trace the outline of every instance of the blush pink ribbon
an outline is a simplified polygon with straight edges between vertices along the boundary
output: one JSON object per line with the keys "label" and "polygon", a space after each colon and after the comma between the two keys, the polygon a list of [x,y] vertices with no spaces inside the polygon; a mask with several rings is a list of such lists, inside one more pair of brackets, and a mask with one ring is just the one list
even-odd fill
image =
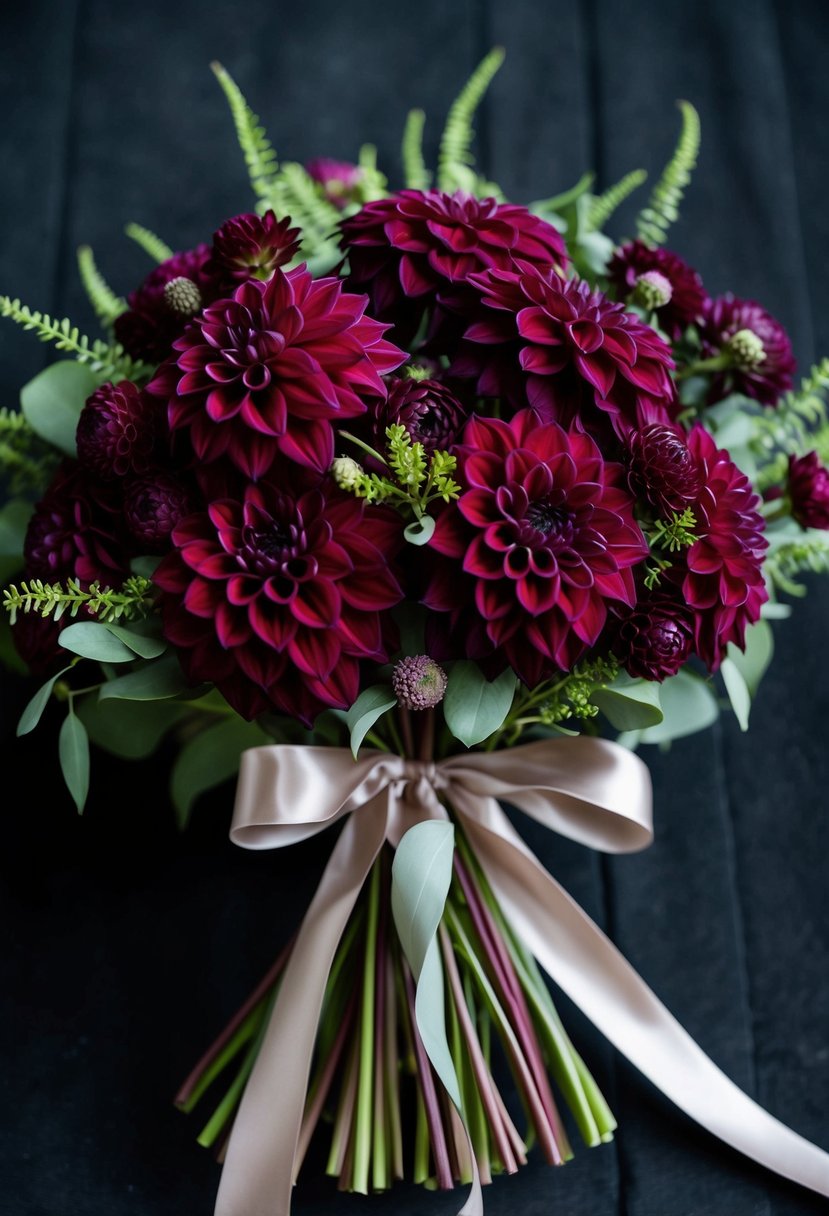
{"label": "blush pink ribbon", "polygon": [[[326,980],[341,937],[361,889],[385,840],[396,846],[409,827],[428,818],[447,818],[446,802],[459,819],[507,918],[544,969],[615,1047],[683,1111],[716,1136],[766,1168],[829,1197],[829,1155],[775,1119],[738,1088],[695,1043],[600,930],[542,866],[515,831],[498,803],[505,801],[559,834],[609,854],[646,848],[652,841],[651,790],[647,766],[625,749],[605,741],[580,737],[537,742],[491,753],[471,752],[434,763],[407,760],[380,752],[364,752],[356,762],[346,749],[278,745],[253,749],[243,755],[231,834],[232,841],[251,850],[283,847],[311,837],[343,818],[345,823],[297,937],[254,1069],[248,1082],[229,1141],[215,1211],[217,1216],[289,1216],[298,1140]],[[481,1216],[481,1192],[476,1182],[461,1216]]]}

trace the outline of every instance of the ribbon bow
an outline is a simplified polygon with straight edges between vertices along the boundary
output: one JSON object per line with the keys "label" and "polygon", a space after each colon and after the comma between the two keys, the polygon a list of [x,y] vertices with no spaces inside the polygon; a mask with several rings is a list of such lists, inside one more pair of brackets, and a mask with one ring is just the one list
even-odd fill
{"label": "ribbon bow", "polygon": [[[340,940],[361,889],[385,840],[396,846],[410,826],[427,819],[448,817],[439,790],[458,816],[510,924],[553,979],[618,1050],[683,1111],[728,1144],[781,1175],[829,1197],[829,1155],[768,1114],[726,1077],[683,1029],[603,933],[543,867],[513,829],[497,800],[506,801],[553,831],[607,853],[641,850],[652,842],[650,778],[646,766],[631,752],[605,741],[580,737],[537,742],[493,753],[470,752],[434,763],[407,760],[380,752],[365,752],[356,763],[346,749],[280,745],[251,749],[243,756],[231,833],[232,841],[251,850],[283,847],[308,838],[347,817],[294,946],[257,1060],[247,1085],[229,1142],[216,1207],[216,1216],[289,1216],[296,1150],[325,985]],[[477,1182],[463,1213],[477,1216],[482,1210]]]}

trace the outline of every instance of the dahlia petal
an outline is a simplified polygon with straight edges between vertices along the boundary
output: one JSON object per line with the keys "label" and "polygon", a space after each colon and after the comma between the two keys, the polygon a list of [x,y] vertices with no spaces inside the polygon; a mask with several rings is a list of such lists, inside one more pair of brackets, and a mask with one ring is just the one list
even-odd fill
{"label": "dahlia petal", "polygon": [[333,628],[339,620],[342,604],[340,594],[335,585],[327,581],[318,581],[302,584],[292,602],[291,611],[300,625],[316,628]]}
{"label": "dahlia petal", "polygon": [[203,618],[211,618],[215,615],[216,606],[220,599],[221,593],[208,582],[196,577],[188,586],[184,596],[184,606],[188,612],[195,616]]}
{"label": "dahlia petal", "polygon": [[339,637],[332,631],[325,629],[314,629],[300,628],[288,645],[288,655],[299,670],[322,681],[326,681],[331,674],[341,656],[342,647]]}

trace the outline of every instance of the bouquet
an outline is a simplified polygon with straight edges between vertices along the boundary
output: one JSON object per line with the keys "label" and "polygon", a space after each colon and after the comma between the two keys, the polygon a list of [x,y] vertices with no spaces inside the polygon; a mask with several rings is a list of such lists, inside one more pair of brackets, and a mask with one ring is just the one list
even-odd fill
{"label": "bouquet", "polygon": [[403,138],[404,188],[391,192],[368,145],[355,163],[281,164],[236,84],[218,64],[257,202],[192,250],[175,252],[138,224],[127,230],[157,264],[125,301],[109,288],[86,247],[78,268],[105,333],[99,340],[3,296],[0,311],[67,354],[21,389],[21,409],[0,414],[0,453],[9,494],[2,510],[7,659],[17,654],[42,681],[22,716],[18,733],[32,731],[53,698],[66,706],[57,746],[67,787],[80,812],[88,792],[91,742],[129,758],[150,754],[167,734],[180,743],[170,793],[183,826],[200,791],[240,772],[231,837],[246,848],[284,847],[341,822],[322,882],[294,939],[185,1081],[176,1100],[183,1109],[209,1108],[199,1139],[225,1161],[217,1209],[222,1215],[285,1212],[313,1134],[328,1136],[328,1169],[346,1191],[384,1190],[404,1176],[443,1189],[470,1183],[466,1212],[481,1211],[481,1184],[521,1166],[535,1143],[552,1165],[613,1136],[614,1117],[557,1013],[542,968],[643,1072],[702,1125],[776,1171],[828,1195],[829,1158],[764,1113],[719,1072],[531,853],[501,803],[579,842],[614,853],[645,847],[652,833],[648,773],[636,751],[710,726],[724,694],[744,729],[772,649],[769,621],[787,616],[802,571],[829,569],[829,364],[819,366],[796,388],[790,339],[762,305],[730,294],[711,299],[698,274],[664,244],[698,155],[699,119],[683,101],[680,143],[637,220],[635,237],[615,242],[603,230],[644,175],[635,171],[599,195],[589,174],[569,191],[524,207],[473,171],[473,114],[503,56],[492,52],[450,110],[434,179],[421,155],[422,112],[411,113]]}

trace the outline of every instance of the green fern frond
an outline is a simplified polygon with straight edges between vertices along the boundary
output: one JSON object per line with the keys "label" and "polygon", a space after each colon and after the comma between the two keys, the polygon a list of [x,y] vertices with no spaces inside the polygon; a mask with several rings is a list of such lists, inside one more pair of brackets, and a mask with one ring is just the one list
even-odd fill
{"label": "green fern frond", "polygon": [[377,167],[377,148],[371,144],[365,144],[360,147],[358,155],[358,165],[362,172],[362,177],[360,183],[360,195],[363,202],[369,202],[385,197],[387,193],[387,179]]}
{"label": "green fern frond", "polygon": [[22,413],[3,407],[0,411],[0,471],[7,481],[7,487],[12,495],[38,492],[45,488],[59,460],[59,456],[52,447],[39,437]]}
{"label": "green fern frond", "polygon": [[291,216],[292,221],[302,229],[302,258],[310,262],[314,258],[315,268],[324,260],[329,258],[331,265],[337,260],[338,252],[335,236],[341,216],[339,210],[323,196],[318,186],[301,164],[294,162],[285,162],[271,185],[270,197],[259,205],[263,208],[272,207],[278,216]]}
{"label": "green fern frond", "polygon": [[682,130],[674,153],[653,190],[648,205],[640,214],[637,220],[637,231],[640,238],[651,245],[660,245],[664,243],[669,228],[679,216],[679,205],[697,162],[700,143],[700,122],[698,113],[688,101],[679,101],[682,114]]}
{"label": "green fern frond", "polygon": [[764,571],[768,580],[779,590],[789,595],[801,597],[806,594],[806,588],[796,580],[801,574],[810,573],[829,574],[829,533],[810,529],[799,537],[778,545],[769,552],[764,563]]}
{"label": "green fern frond", "polygon": [[0,317],[10,318],[27,330],[34,330],[41,341],[54,343],[58,350],[70,352],[78,362],[86,365],[103,379],[139,379],[149,374],[152,369],[139,361],[132,360],[119,343],[110,344],[100,340],[91,341],[84,335],[66,318],[59,320],[33,310],[21,304],[20,300],[0,295]]}
{"label": "green fern frond", "polygon": [[613,186],[591,200],[587,215],[587,224],[590,231],[601,231],[611,216],[628,197],[646,181],[647,175],[646,170],[632,170]]}
{"label": "green fern frond", "polygon": [[429,188],[431,176],[425,165],[422,144],[425,121],[425,111],[418,109],[412,109],[408,113],[404,130],[401,153],[404,172],[404,180],[407,188],[424,191]]}
{"label": "green fern frond", "polygon": [[48,583],[35,579],[3,589],[3,607],[8,613],[13,625],[19,612],[32,613],[57,620],[66,615],[76,617],[81,608],[103,623],[119,620],[144,619],[152,609],[154,589],[150,580],[139,576],[130,576],[119,590],[102,586],[96,581],[85,590],[76,579],[68,578],[64,587],[60,582]]}
{"label": "green fern frond", "polygon": [[81,280],[89,300],[98,318],[104,326],[110,326],[114,320],[126,310],[127,306],[125,301],[113,292],[97,268],[92,249],[88,246],[81,246],[77,253],[78,264]]}
{"label": "green fern frond", "polygon": [[504,61],[505,52],[503,48],[498,47],[490,51],[477,68],[451,107],[441,140],[438,159],[438,185],[440,190],[450,193],[458,189],[474,189],[477,179],[468,167],[475,162],[470,150],[474,137],[473,118],[492,80]]}
{"label": "green fern frond", "polygon": [[569,189],[549,198],[533,202],[528,209],[538,214],[549,213],[560,214],[575,203],[584,194],[588,192],[595,179],[595,174],[591,171],[584,173],[577,183]]}
{"label": "green fern frond", "polygon": [[136,223],[129,223],[125,229],[126,235],[136,243],[157,263],[161,263],[173,257],[174,251],[168,246],[155,234],[150,230]]}
{"label": "green fern frond", "polygon": [[269,198],[278,166],[277,156],[257,115],[252,111],[234,80],[219,62],[213,62],[211,67],[226,96],[235,126],[239,144],[245,159],[253,191],[261,199]]}
{"label": "green fern frond", "polygon": [[799,388],[785,395],[774,410],[758,410],[755,419],[755,438],[751,446],[758,455],[767,455],[779,452],[796,455],[824,443],[829,426],[826,398],[829,393],[829,357],[812,367],[809,375],[803,379]]}

